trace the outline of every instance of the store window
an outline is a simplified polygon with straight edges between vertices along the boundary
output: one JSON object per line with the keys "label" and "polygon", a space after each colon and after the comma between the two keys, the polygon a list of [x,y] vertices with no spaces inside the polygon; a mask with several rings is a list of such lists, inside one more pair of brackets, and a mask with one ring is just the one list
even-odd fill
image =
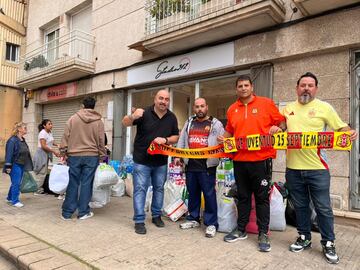
{"label": "store window", "polygon": [[[351,115],[351,124],[353,129],[359,131],[360,125],[360,87],[360,49],[352,53],[351,78],[351,95],[350,99]],[[360,146],[360,137],[353,144],[353,148],[351,152],[351,157],[350,164],[354,164],[354,166],[351,166],[350,173],[351,191],[350,189],[351,208],[358,210],[360,209]]]}
{"label": "store window", "polygon": [[[162,88],[169,88],[171,100],[169,109],[177,115],[179,130],[183,128],[185,122],[193,113],[193,105],[195,98],[202,97],[206,99],[209,109],[208,114],[219,119],[226,126],[226,113],[229,106],[236,101],[236,89],[235,85],[237,77],[244,74],[249,75],[253,78],[254,90],[257,95],[272,97],[272,65],[264,65],[247,70],[241,71],[231,75],[206,79],[202,80],[182,83],[174,85],[167,85]],[[128,103],[128,114],[132,109],[139,108],[144,108],[153,104],[154,97],[159,88],[139,91],[141,90],[133,90],[129,92]],[[132,153],[133,149],[133,144],[136,133],[136,127],[127,128],[126,153]]]}
{"label": "store window", "polygon": [[5,59],[8,61],[15,62],[17,63],[19,59],[19,56],[20,46],[15,44],[6,42],[6,55]]}
{"label": "store window", "polygon": [[228,108],[236,99],[236,91],[235,86],[237,75],[236,77],[222,78],[208,81],[204,81],[200,83],[200,96],[206,99],[209,108],[208,115],[215,117],[221,121],[225,127],[226,123],[226,113]]}

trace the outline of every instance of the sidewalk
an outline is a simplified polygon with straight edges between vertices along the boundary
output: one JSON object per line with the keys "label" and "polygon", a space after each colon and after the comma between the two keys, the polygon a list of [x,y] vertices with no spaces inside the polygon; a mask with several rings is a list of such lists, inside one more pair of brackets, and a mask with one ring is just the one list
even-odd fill
{"label": "sidewalk", "polygon": [[288,251],[288,245],[296,239],[296,229],[289,226],[285,232],[271,232],[272,249],[270,253],[261,253],[257,251],[257,235],[250,235],[248,239],[232,243],[226,243],[222,240],[224,234],[218,233],[214,239],[204,238],[204,227],[183,231],[179,229],[178,224],[165,219],[166,228],[158,228],[153,225],[149,216],[146,222],[148,233],[144,235],[138,235],[134,233],[132,218],[132,201],[130,197],[112,198],[110,204],[103,208],[94,210],[95,216],[87,220],[81,220],[64,221],[60,219],[60,210],[62,202],[53,196],[26,194],[20,195],[25,207],[18,209],[7,204],[5,200],[9,184],[9,177],[3,174],[0,184],[0,251],[18,264],[23,269],[45,270],[50,269],[72,270],[81,269],[187,269],[278,269],[349,269],[356,270],[360,269],[360,229],[348,226],[336,225],[337,248],[340,258],[340,265],[329,265],[323,258],[319,241],[319,234],[313,234],[313,249],[296,254]]}

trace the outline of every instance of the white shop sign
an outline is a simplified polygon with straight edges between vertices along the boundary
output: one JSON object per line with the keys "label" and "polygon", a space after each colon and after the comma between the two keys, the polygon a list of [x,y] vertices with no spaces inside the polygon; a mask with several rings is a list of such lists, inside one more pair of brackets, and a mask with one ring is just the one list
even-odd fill
{"label": "white shop sign", "polygon": [[234,42],[230,42],[220,45],[202,49],[186,54],[179,56],[171,57],[147,64],[137,67],[129,68],[127,72],[127,81],[128,85],[132,85],[155,81],[158,81],[171,78],[183,76],[230,66],[234,64]]}

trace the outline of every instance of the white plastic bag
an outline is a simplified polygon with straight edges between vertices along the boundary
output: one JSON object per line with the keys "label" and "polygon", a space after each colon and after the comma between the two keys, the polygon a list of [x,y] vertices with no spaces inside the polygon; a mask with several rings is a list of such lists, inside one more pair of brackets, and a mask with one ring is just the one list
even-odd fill
{"label": "white plastic bag", "polygon": [[144,207],[145,212],[149,212],[151,207],[152,200],[153,194],[153,187],[151,186],[150,185],[147,191],[145,205],[145,209]]}
{"label": "white plastic bag", "polygon": [[236,205],[234,201],[234,198],[230,197],[227,197],[224,193],[225,189],[227,188],[223,187],[221,188],[220,188],[217,194],[218,220],[219,228],[218,226],[218,231],[228,233],[235,229],[237,225],[237,210]]}
{"label": "white plastic bag", "polygon": [[180,199],[182,199],[185,188],[186,190],[186,185],[184,184],[177,185],[179,184],[176,184],[181,182],[176,182],[169,180],[165,182],[164,187],[164,197],[163,208],[169,207],[171,205],[175,202]]}
{"label": "white plastic bag", "polygon": [[125,184],[125,189],[126,195],[130,196],[128,197],[133,197],[133,178],[132,174],[127,174],[127,176],[124,180]]}
{"label": "white plastic bag", "polygon": [[283,198],[281,194],[275,186],[272,189],[272,193],[270,198],[270,222],[269,224],[270,230],[284,231],[286,228],[285,210],[285,206],[283,202]]}
{"label": "white plastic bag", "polygon": [[94,186],[94,188],[98,188],[115,185],[118,181],[118,176],[113,167],[105,163],[100,163],[95,173]]}
{"label": "white plastic bag", "polygon": [[65,165],[61,165],[55,164],[52,168],[50,173],[49,180],[49,189],[54,192],[59,194],[63,194],[65,192],[69,182],[69,167]]}
{"label": "white plastic bag", "polygon": [[101,208],[103,207],[110,202],[111,188],[110,186],[105,186],[107,187],[97,188],[93,188],[93,192],[91,201],[88,205],[92,208]]}
{"label": "white plastic bag", "polygon": [[175,222],[188,211],[188,209],[186,205],[182,199],[179,199],[173,203],[165,208],[164,209],[165,212],[170,219]]}
{"label": "white plastic bag", "polygon": [[111,196],[117,197],[121,197],[121,196],[125,195],[125,180],[120,177],[118,177],[118,183],[112,186],[111,187]]}

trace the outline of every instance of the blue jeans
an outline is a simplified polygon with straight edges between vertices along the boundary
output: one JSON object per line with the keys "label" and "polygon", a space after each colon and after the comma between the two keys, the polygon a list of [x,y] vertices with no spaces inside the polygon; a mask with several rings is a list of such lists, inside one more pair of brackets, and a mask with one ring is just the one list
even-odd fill
{"label": "blue jeans", "polygon": [[186,184],[189,194],[189,204],[188,202],[189,215],[187,216],[187,220],[195,220],[199,222],[200,218],[201,192],[203,192],[205,201],[205,209],[203,217],[204,219],[204,223],[206,226],[213,225],[218,229],[217,212],[217,206],[215,186],[215,173],[210,173],[206,172],[186,172]]}
{"label": "blue jeans", "polygon": [[19,199],[21,184],[24,171],[24,166],[16,163],[13,163],[10,174],[11,182],[11,186],[10,186],[7,198],[8,201],[12,201],[11,202],[13,205],[19,202]]}
{"label": "blue jeans", "polygon": [[290,195],[293,200],[296,214],[297,226],[298,233],[305,235],[306,239],[311,239],[311,214],[309,206],[310,198],[313,202],[317,216],[320,234],[321,234],[322,243],[335,240],[334,227],[334,220],[330,198],[330,176],[329,171],[325,169],[321,170],[295,170],[286,168],[286,178],[288,190]]}
{"label": "blue jeans", "polygon": [[151,206],[152,217],[157,217],[161,216],[162,212],[163,203],[164,195],[164,184],[166,180],[167,172],[167,165],[157,166],[148,166],[136,163],[134,163],[133,180],[134,189],[133,194],[133,199],[134,215],[133,220],[137,223],[144,223],[145,219],[145,210],[144,210],[147,191],[149,186],[152,185],[153,187],[153,194]]}
{"label": "blue jeans", "polygon": [[66,191],[65,200],[62,206],[62,213],[63,217],[67,218],[71,218],[74,212],[78,209],[78,217],[82,217],[90,212],[89,202],[90,202],[92,195],[93,184],[95,172],[99,163],[99,156],[70,156],[67,161],[69,168],[69,183]]}

